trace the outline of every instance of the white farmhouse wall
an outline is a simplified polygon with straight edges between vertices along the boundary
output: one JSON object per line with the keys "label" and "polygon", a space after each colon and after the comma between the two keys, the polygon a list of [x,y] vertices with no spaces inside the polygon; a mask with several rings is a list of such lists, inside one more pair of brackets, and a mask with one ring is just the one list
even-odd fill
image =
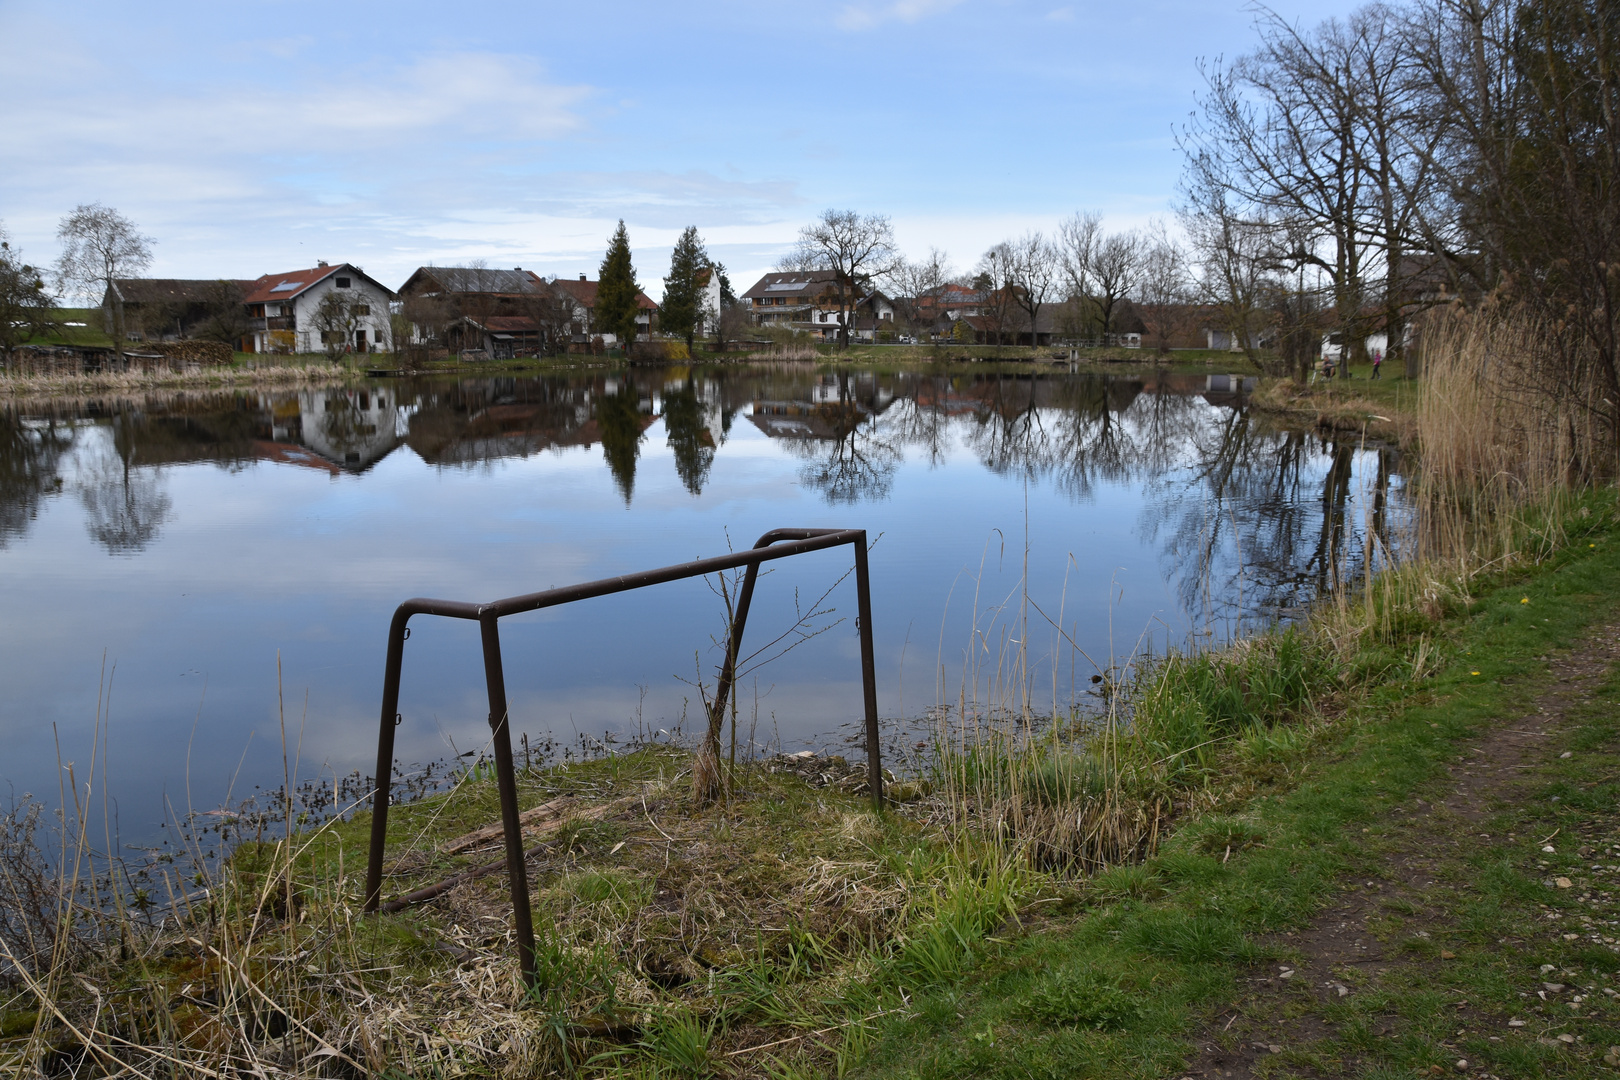
{"label": "white farmhouse wall", "polygon": [[[356,329],[365,328],[368,351],[391,346],[390,298],[386,294],[361,275],[340,273],[330,275],[296,297],[293,303],[297,340],[296,351],[304,353],[324,352],[325,345],[322,340],[316,314],[323,299],[329,292],[338,291],[350,297],[363,296],[370,307],[370,315],[357,320]],[[336,279],[341,276],[349,277],[351,288],[340,290],[336,286]]]}

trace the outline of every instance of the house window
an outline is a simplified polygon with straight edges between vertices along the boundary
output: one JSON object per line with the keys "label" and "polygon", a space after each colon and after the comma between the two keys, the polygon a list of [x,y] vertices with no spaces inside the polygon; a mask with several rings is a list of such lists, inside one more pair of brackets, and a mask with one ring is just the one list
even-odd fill
{"label": "house window", "polygon": [[371,314],[369,305],[362,304],[358,304],[353,306],[353,313],[357,316],[368,316]]}
{"label": "house window", "polygon": [[341,289],[347,289],[351,287],[351,279],[347,277],[340,277],[335,278],[335,287]]}

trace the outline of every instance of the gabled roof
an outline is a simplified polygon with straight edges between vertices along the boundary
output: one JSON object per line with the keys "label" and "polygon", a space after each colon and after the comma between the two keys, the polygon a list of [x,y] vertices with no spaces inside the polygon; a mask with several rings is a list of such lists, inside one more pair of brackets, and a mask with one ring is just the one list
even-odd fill
{"label": "gabled roof", "polygon": [[[595,307],[599,282],[582,279],[567,279],[558,277],[552,284],[553,289],[566,295],[589,310]],[[644,310],[656,309],[657,305],[639,289],[637,295],[638,306]]]}
{"label": "gabled roof", "polygon": [[265,275],[245,285],[244,303],[253,304],[291,300],[328,277],[340,274],[361,277],[391,298],[396,294],[351,264],[344,263],[334,265]]}
{"label": "gabled roof", "polygon": [[[798,303],[807,303],[826,295],[837,276],[833,270],[816,271],[778,272],[767,273],[752,288],[740,295],[742,299],[773,297],[784,297]],[[865,304],[874,299],[890,300],[885,294],[867,282],[862,289],[857,290],[857,304]]]}
{"label": "gabled roof", "polygon": [[546,284],[542,278],[533,272],[515,268],[509,270],[478,267],[449,267],[427,266],[418,268],[400,288],[400,294],[421,293],[471,293],[522,296],[539,294],[545,290]]}
{"label": "gabled roof", "polygon": [[209,303],[219,298],[221,286],[234,286],[245,291],[253,282],[230,279],[113,279],[112,288],[120,300],[126,304],[161,303]]}

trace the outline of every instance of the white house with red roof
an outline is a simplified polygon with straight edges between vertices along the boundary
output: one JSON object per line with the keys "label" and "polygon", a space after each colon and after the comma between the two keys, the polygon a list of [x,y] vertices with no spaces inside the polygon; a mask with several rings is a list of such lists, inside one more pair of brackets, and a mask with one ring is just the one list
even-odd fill
{"label": "white house with red roof", "polygon": [[[396,294],[348,262],[331,266],[323,261],[313,268],[263,276],[243,285],[249,320],[249,333],[242,343],[243,351],[314,353],[338,344],[332,337],[340,334],[347,349],[360,353],[391,349],[391,306]],[[323,301],[332,293],[338,293],[344,304],[327,306],[328,313],[341,306],[345,317],[336,321],[321,315]]]}

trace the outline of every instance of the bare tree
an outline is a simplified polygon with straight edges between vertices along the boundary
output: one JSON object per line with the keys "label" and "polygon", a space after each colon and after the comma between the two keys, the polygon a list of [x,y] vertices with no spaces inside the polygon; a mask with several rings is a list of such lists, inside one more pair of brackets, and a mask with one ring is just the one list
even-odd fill
{"label": "bare tree", "polygon": [[1221,160],[1202,153],[1190,156],[1181,184],[1182,201],[1176,213],[1189,240],[1192,296],[1213,313],[1218,327],[1225,330],[1234,346],[1241,349],[1252,364],[1259,368],[1258,340],[1265,316],[1263,309],[1268,288],[1267,272],[1278,260],[1276,235],[1260,206],[1239,206]]}
{"label": "bare tree", "polygon": [[826,210],[817,221],[803,228],[795,247],[780,265],[785,269],[832,271],[827,296],[839,313],[839,346],[847,349],[854,312],[861,300],[869,293],[873,279],[888,275],[892,271],[898,255],[889,218],[877,215],[862,215],[854,211]]}
{"label": "bare tree", "polygon": [[1205,159],[1204,173],[1226,185],[1238,203],[1264,208],[1292,241],[1278,256],[1283,266],[1314,266],[1331,284],[1335,325],[1347,360],[1364,352],[1368,300],[1378,299],[1368,283],[1383,277],[1387,313],[1400,323],[1402,257],[1414,217],[1412,204],[1428,190],[1423,159],[1401,135],[1412,98],[1407,60],[1389,8],[1373,3],[1354,12],[1346,21],[1330,20],[1307,32],[1262,7],[1257,18],[1260,47],[1228,66],[1216,65],[1203,70],[1208,89],[1199,114],[1182,136],[1183,149],[1194,159]]}
{"label": "bare tree", "polygon": [[[136,276],[150,266],[152,239],[140,234],[134,224],[115,210],[97,203],[80,205],[59,223],[57,235],[65,246],[57,261],[57,277],[61,291],[89,297],[107,295],[115,278]],[[127,336],[123,304],[116,291],[112,291],[114,349],[122,353]]]}
{"label": "bare tree", "polygon": [[932,340],[934,327],[942,313],[939,306],[940,295],[951,279],[947,255],[936,248],[931,248],[927,257],[919,261],[899,259],[889,275],[895,294],[892,298],[900,321],[914,335],[926,335]]}
{"label": "bare tree", "polygon": [[191,327],[191,334],[196,338],[224,343],[236,348],[238,344],[251,330],[242,288],[235,281],[219,280],[207,290],[205,309],[200,320]]}
{"label": "bare tree", "polygon": [[1013,328],[1018,307],[1014,275],[1015,259],[1011,245],[1005,241],[989,249],[980,259],[973,282],[973,287],[981,296],[979,310],[994,335],[997,348],[1001,348],[1004,332]]}
{"label": "bare tree", "polygon": [[1107,233],[1102,228],[1100,215],[1094,212],[1077,213],[1060,224],[1057,246],[1057,261],[1073,301],[1092,309],[1099,336],[1104,338],[1112,332],[1116,307],[1134,288],[1140,275],[1143,243],[1135,232]]}
{"label": "bare tree", "polygon": [[1168,353],[1171,340],[1186,322],[1189,290],[1186,253],[1176,239],[1170,235],[1162,222],[1153,222],[1145,237],[1145,251],[1137,293],[1138,309],[1151,340],[1160,354]]}
{"label": "bare tree", "polygon": [[1106,235],[1095,248],[1089,276],[1093,287],[1091,298],[1097,310],[1101,334],[1105,338],[1114,331],[1114,314],[1119,302],[1131,294],[1138,284],[1142,273],[1145,246],[1139,233],[1129,231]]}
{"label": "bare tree", "polygon": [[1091,317],[1091,270],[1097,248],[1103,237],[1100,213],[1082,211],[1061,222],[1055,247],[1066,287],[1072,315],[1076,324],[1072,329],[1084,336],[1089,336],[1089,321]]}
{"label": "bare tree", "polygon": [[316,329],[320,334],[323,347],[329,358],[335,361],[348,354],[353,346],[355,330],[361,326],[364,317],[358,309],[365,306],[363,294],[350,295],[348,291],[334,289],[323,296],[314,313],[313,319]]}
{"label": "bare tree", "polygon": [[1011,266],[1009,277],[1013,285],[1013,299],[1026,315],[1032,347],[1038,344],[1038,327],[1040,313],[1059,288],[1062,274],[1058,251],[1037,231],[1031,231],[1007,245]]}

